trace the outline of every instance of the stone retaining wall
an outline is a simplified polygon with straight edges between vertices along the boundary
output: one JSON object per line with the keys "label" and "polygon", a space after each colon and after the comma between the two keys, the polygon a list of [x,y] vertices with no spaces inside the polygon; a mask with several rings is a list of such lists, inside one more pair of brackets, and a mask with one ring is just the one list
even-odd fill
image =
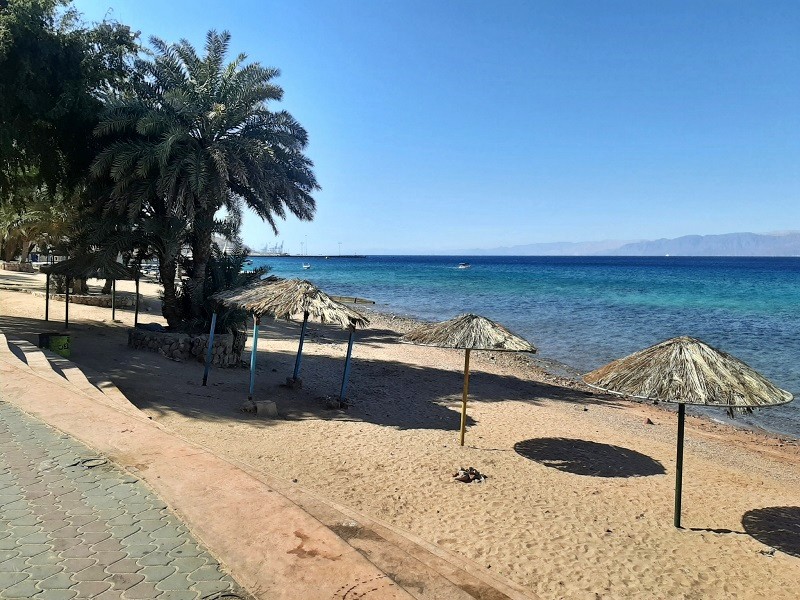
{"label": "stone retaining wall", "polygon": [[[128,329],[128,347],[158,352],[169,358],[180,360],[196,360],[204,363],[208,346],[208,334],[196,335],[166,332],[157,332],[140,329]],[[212,365],[220,367],[235,367],[241,365],[241,358],[247,336],[246,332],[237,332],[233,334],[215,334],[212,353]]]}
{"label": "stone retaining wall", "polygon": [[[70,293],[70,304],[79,304],[102,307],[111,308],[111,294],[91,295],[78,295]],[[123,308],[127,307],[132,308],[135,306],[135,297],[124,295],[117,295],[115,304],[117,308]],[[50,296],[51,300],[64,302],[67,295],[51,293]],[[32,292],[36,296],[44,297],[46,293],[40,292]]]}
{"label": "stone retaining wall", "polygon": [[14,261],[0,261],[0,270],[4,270],[8,271],[33,273],[34,269],[32,263],[29,262],[21,263]]}

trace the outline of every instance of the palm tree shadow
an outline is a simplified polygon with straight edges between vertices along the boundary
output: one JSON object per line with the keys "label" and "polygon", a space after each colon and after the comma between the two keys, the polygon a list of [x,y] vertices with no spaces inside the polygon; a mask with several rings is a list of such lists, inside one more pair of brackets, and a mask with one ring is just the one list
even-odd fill
{"label": "palm tree shadow", "polygon": [[598,477],[633,477],[659,475],[666,472],[662,463],[646,455],[627,448],[578,439],[560,438],[535,438],[517,442],[514,446],[515,451],[525,458],[559,470],[575,474]]}
{"label": "palm tree shadow", "polygon": [[755,539],[773,548],[795,557],[800,557],[800,506],[783,506],[781,507],[770,507],[750,510],[743,515],[742,522],[745,532]]}

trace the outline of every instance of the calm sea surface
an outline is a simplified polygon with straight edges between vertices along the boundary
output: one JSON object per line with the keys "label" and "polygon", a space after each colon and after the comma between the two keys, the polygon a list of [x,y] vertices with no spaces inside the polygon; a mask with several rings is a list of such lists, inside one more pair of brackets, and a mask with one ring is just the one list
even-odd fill
{"label": "calm sea surface", "polygon": [[[500,257],[378,256],[358,259],[253,258],[254,266],[269,266],[276,276],[307,278],[330,293],[375,299],[378,309],[428,320],[443,320],[465,312],[476,312],[500,322],[538,346],[540,358],[554,360],[582,373],[670,337],[689,334],[741,358],[778,385],[797,395],[800,391],[800,258],[596,257]],[[783,407],[762,410],[740,421],[800,438],[800,400]],[[464,260],[473,265],[464,271],[456,268]],[[724,410],[712,414],[724,421]],[[304,262],[313,265],[308,271],[301,268]]]}

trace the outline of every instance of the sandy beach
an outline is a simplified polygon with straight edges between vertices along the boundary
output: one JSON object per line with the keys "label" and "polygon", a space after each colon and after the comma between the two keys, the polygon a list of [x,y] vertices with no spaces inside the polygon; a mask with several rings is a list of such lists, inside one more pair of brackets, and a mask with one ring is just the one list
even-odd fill
{"label": "sandy beach", "polygon": [[[693,415],[687,419],[682,531],[672,527],[675,449],[675,415],[662,408],[601,395],[532,367],[524,357],[483,352],[473,353],[466,447],[457,446],[463,352],[399,344],[398,337],[410,324],[406,319],[371,313],[372,327],[358,333],[346,409],[327,410],[321,397],[339,392],[346,342],[344,332],[312,324],[304,347],[303,389],[281,387],[293,368],[300,324],[264,320],[259,341],[256,398],[276,401],[280,417],[266,420],[239,410],[247,394],[247,369],[212,369],[208,387],[201,387],[202,363],[171,361],[155,353],[129,349],[126,343],[134,312],[119,309],[114,323],[109,309],[73,304],[70,308],[73,362],[109,375],[124,394],[146,414],[182,436],[216,452],[403,529],[472,560],[490,572],[527,588],[534,597],[579,599],[654,598],[796,598],[800,567],[800,446],[795,440],[727,427]],[[60,328],[65,304],[51,301],[50,324],[44,322],[44,299],[21,290],[42,285],[43,277],[0,272],[0,329],[33,340],[38,332]],[[141,322],[161,322],[157,285],[144,283]],[[471,466],[489,476],[484,484],[456,484],[451,475],[457,468]],[[133,283],[120,281],[118,290],[130,295]]]}

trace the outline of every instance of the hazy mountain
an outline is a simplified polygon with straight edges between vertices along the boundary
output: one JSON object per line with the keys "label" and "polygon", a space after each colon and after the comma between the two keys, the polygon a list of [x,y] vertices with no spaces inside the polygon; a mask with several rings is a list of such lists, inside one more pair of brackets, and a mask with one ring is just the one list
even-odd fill
{"label": "hazy mountain", "polygon": [[692,235],[671,239],[663,239],[628,243],[616,249],[600,253],[604,254],[626,256],[663,256],[668,254],[672,256],[800,256],[800,232],[789,231],[768,234],[738,233],[715,235]]}
{"label": "hazy mountain", "polygon": [[477,255],[514,256],[581,256],[610,254],[630,243],[629,241],[606,240],[594,242],[566,242],[538,243],[489,249],[473,249],[456,252],[452,254]]}
{"label": "hazy mountain", "polygon": [[538,243],[488,249],[471,249],[449,252],[453,255],[530,256],[662,256],[666,255],[677,256],[800,256],[800,231],[782,231],[761,234],[751,233],[736,233],[716,235],[692,235],[671,239],[663,239],[647,241],[623,241],[611,240],[592,242],[570,242]]}

